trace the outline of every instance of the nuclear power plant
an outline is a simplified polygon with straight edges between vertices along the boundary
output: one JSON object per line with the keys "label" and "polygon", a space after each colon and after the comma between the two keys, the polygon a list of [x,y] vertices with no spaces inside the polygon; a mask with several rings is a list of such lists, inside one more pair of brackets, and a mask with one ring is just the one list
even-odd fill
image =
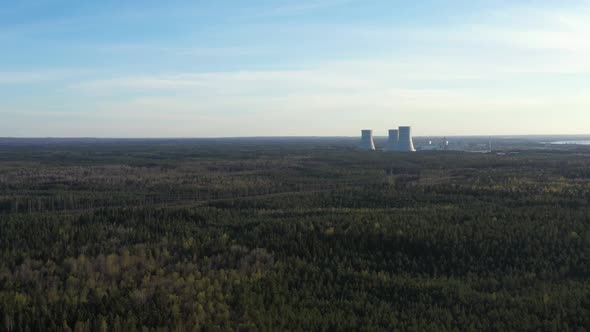
{"label": "nuclear power plant", "polygon": [[359,146],[360,150],[371,151],[375,150],[375,146],[373,138],[373,131],[371,130],[362,130],[361,133],[361,141]]}
{"label": "nuclear power plant", "polygon": [[[401,126],[397,129],[389,129],[389,137],[387,145],[384,150],[388,152],[415,152],[416,150],[414,146],[413,141],[411,134],[411,127],[407,126]],[[373,138],[373,130],[361,130],[361,141],[359,147],[361,150],[370,151],[376,150]]]}

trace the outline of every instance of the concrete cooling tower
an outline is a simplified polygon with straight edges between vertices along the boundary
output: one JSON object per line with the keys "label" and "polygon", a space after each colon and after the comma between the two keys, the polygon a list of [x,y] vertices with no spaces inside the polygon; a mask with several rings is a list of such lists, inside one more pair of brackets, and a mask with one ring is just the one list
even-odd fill
{"label": "concrete cooling tower", "polygon": [[411,133],[411,127],[407,126],[403,126],[399,127],[399,138],[398,147],[397,151],[411,152],[415,152],[416,151],[413,144]]}
{"label": "concrete cooling tower", "polygon": [[371,151],[375,150],[375,147],[373,139],[373,131],[371,130],[362,130],[361,133],[361,141],[359,146],[360,150]]}
{"label": "concrete cooling tower", "polygon": [[390,129],[389,132],[389,138],[388,143],[385,149],[385,151],[397,151],[398,147],[399,137],[399,131],[396,129]]}

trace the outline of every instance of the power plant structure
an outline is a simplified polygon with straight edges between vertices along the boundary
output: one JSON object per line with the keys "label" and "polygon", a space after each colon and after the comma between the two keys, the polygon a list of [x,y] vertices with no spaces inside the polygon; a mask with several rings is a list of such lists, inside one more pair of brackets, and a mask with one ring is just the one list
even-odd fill
{"label": "power plant structure", "polygon": [[397,151],[398,147],[399,139],[399,130],[395,129],[390,129],[389,132],[389,136],[387,145],[385,149],[385,151],[391,152],[396,151]]}
{"label": "power plant structure", "polygon": [[415,152],[416,150],[414,146],[411,134],[411,127],[407,126],[400,126],[399,129],[399,133],[398,150],[396,151]]}
{"label": "power plant structure", "polygon": [[[389,152],[415,152],[416,150],[414,146],[413,141],[411,134],[411,127],[407,126],[401,126],[397,129],[389,129],[389,135],[388,142],[386,146],[383,150]],[[359,147],[361,150],[370,151],[376,150],[373,138],[373,130],[361,130],[361,141]]]}
{"label": "power plant structure", "polygon": [[361,133],[361,141],[359,147],[362,150],[369,151],[373,151],[375,150],[375,146],[373,138],[373,131],[371,130],[362,130]]}

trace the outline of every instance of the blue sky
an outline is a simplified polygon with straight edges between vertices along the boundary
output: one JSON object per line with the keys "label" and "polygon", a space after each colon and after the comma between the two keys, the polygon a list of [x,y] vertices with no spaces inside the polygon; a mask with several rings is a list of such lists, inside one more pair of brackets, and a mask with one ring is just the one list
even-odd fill
{"label": "blue sky", "polygon": [[362,126],[385,135],[387,128],[412,124],[417,135],[514,134],[590,134],[590,0],[534,1],[481,0],[369,1],[360,0],[142,1],[93,1],[27,0],[6,2],[0,9],[0,136],[35,137],[55,136],[132,137],[196,137],[298,135],[357,135]]}

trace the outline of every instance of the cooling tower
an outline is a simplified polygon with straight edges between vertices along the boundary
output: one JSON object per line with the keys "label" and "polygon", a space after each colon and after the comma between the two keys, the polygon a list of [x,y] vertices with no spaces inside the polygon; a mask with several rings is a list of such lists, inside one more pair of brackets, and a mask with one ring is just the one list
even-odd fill
{"label": "cooling tower", "polygon": [[411,127],[405,126],[401,126],[403,127],[399,127],[399,138],[398,147],[397,151],[414,152],[416,151],[413,144],[411,133]]}
{"label": "cooling tower", "polygon": [[398,147],[399,137],[399,131],[396,129],[390,129],[389,132],[389,138],[388,143],[385,149],[385,151],[397,151]]}
{"label": "cooling tower", "polygon": [[375,150],[375,147],[373,139],[373,131],[371,130],[362,130],[361,134],[361,141],[359,146],[360,150],[371,151]]}

